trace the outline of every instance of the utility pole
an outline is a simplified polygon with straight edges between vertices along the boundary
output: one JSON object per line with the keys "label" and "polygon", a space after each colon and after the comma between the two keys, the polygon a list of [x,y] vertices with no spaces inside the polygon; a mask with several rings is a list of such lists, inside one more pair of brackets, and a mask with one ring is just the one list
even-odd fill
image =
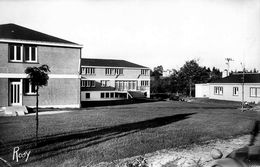
{"label": "utility pole", "polygon": [[243,113],[244,110],[244,89],[245,75],[245,64],[241,63],[242,69],[243,67],[242,80],[242,108],[241,109]]}

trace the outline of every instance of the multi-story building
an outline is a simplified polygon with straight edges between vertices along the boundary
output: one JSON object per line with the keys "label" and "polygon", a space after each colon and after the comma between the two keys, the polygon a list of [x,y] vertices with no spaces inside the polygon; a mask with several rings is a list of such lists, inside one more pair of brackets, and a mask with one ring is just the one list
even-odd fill
{"label": "multi-story building", "polygon": [[27,67],[38,66],[46,64],[50,67],[48,86],[40,88],[39,93],[39,107],[80,107],[80,66],[81,50],[82,46],[75,43],[71,42],[36,31],[20,26],[13,24],[0,25],[0,106],[13,106],[18,105],[35,106],[35,87],[28,82],[27,76],[24,72]]}
{"label": "multi-story building", "polygon": [[101,59],[81,59],[81,102],[90,101],[97,101],[120,100],[132,98],[141,98],[150,97],[150,69],[146,67],[123,60]]}

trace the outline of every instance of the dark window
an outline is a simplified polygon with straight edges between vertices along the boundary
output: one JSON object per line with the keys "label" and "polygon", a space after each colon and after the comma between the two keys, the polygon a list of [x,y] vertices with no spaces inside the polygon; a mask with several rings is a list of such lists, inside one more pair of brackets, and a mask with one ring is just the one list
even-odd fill
{"label": "dark window", "polygon": [[88,98],[90,98],[90,93],[86,93],[85,97]]}
{"label": "dark window", "polygon": [[31,84],[29,81],[29,79],[24,79],[24,93],[27,94],[31,95],[36,94],[36,90],[35,85]]}
{"label": "dark window", "polygon": [[110,93],[110,98],[114,98],[114,93],[112,93],[114,92]]}
{"label": "dark window", "polygon": [[29,61],[30,60],[29,55],[29,46],[25,46],[24,49],[25,57],[25,61]]}
{"label": "dark window", "polygon": [[21,46],[17,46],[16,53],[17,58],[15,59],[20,60],[21,60]]}
{"label": "dark window", "polygon": [[32,49],[31,56],[31,61],[36,61],[36,51],[35,47],[32,47],[31,51]]}
{"label": "dark window", "polygon": [[29,91],[29,81],[30,80],[26,79],[24,81],[24,93],[28,93]]}
{"label": "dark window", "polygon": [[104,98],[104,93],[101,93],[101,98]]}
{"label": "dark window", "polygon": [[119,93],[115,93],[115,98],[119,98]]}
{"label": "dark window", "polygon": [[109,98],[109,93],[106,93],[106,98]]}
{"label": "dark window", "polygon": [[9,50],[10,56],[10,60],[14,60],[14,45],[10,45]]}

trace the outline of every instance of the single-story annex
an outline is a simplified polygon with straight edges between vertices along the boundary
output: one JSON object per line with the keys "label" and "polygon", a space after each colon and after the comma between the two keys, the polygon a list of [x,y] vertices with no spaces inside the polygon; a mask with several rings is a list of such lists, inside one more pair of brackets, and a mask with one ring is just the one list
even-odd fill
{"label": "single-story annex", "polygon": [[196,84],[195,87],[195,97],[202,98],[216,99],[220,100],[237,101],[242,101],[242,97],[245,100],[243,101],[259,103],[260,101],[260,73],[245,73],[244,75],[241,73],[236,73],[231,75],[209,83],[201,84]]}

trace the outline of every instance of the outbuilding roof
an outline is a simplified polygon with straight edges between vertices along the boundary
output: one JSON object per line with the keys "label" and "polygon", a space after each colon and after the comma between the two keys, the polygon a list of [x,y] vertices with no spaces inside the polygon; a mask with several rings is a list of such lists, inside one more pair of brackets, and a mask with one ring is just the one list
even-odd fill
{"label": "outbuilding roof", "polygon": [[[210,83],[242,83],[243,81],[243,74],[241,73],[236,73],[238,74],[233,74],[224,78],[218,79],[220,80],[213,81]],[[244,83],[260,83],[260,73],[245,73],[244,76]]]}
{"label": "outbuilding roof", "polygon": [[58,43],[74,45],[79,45],[77,44],[72,42],[59,38],[46,34],[40,32],[24,27],[14,24],[3,24],[1,25],[0,26],[0,39],[4,39],[19,40],[26,40],[30,41],[47,42]]}
{"label": "outbuilding roof", "polygon": [[84,66],[96,66],[113,67],[123,67],[140,68],[149,68],[147,67],[130,62],[124,60],[110,59],[95,59],[87,58],[83,58],[81,61],[81,65]]}

